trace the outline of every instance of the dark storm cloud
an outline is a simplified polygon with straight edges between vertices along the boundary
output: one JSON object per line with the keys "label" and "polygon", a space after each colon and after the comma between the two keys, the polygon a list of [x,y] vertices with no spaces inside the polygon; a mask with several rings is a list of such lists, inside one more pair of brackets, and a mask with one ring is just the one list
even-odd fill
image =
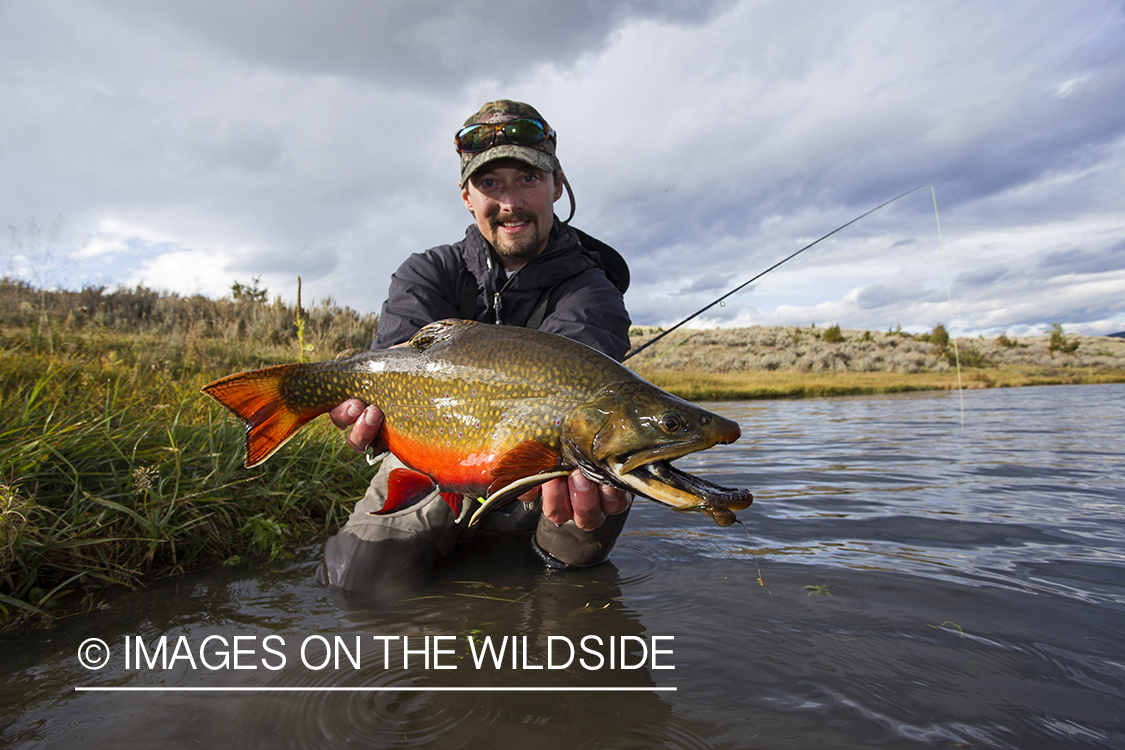
{"label": "dark storm cloud", "polygon": [[[610,34],[628,19],[651,19],[680,24],[700,24],[731,3],[727,0],[688,2],[576,0],[570,3],[551,0],[413,0],[409,2],[351,0],[259,2],[215,0],[184,0],[156,3],[145,0],[119,0],[105,5],[130,23],[142,21],[172,26],[230,57],[304,73],[346,76],[369,80],[388,87],[405,88],[424,85],[428,94],[458,90],[466,81],[483,77],[511,78],[522,75],[528,67],[544,63],[568,66],[583,54],[604,47]],[[406,109],[395,114],[407,121],[412,112]]]}

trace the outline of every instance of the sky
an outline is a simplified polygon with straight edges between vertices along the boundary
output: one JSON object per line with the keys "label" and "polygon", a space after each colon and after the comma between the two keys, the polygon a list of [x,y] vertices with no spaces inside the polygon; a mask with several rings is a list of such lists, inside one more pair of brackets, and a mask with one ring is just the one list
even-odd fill
{"label": "sky", "polygon": [[301,276],[304,300],[329,298],[362,312],[379,310],[392,273],[409,254],[461,239],[471,219],[460,200],[453,134],[483,103],[503,97],[532,103],[558,132],[558,156],[578,199],[573,224],[619,249],[633,271],[626,303],[635,324],[672,325],[809,243],[897,195],[922,188],[842,230],[696,319],[694,326],[815,325],[877,330],[929,331],[939,321],[959,336],[1035,335],[1060,322],[1068,332],[1097,335],[1125,330],[1125,6],[1122,2],[992,1],[907,3],[725,0],[457,0],[308,0],[0,1],[0,219],[7,228],[0,245],[4,272],[43,286],[136,286],[218,297],[251,280],[292,302]]}

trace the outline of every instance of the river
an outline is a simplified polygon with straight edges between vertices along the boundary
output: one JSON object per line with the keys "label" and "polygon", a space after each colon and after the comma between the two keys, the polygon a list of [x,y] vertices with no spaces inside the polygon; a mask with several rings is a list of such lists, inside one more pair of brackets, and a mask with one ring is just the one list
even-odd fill
{"label": "river", "polygon": [[477,535],[426,582],[378,599],[345,596],[316,586],[312,576],[319,545],[305,546],[288,562],[199,573],[111,596],[108,607],[43,629],[0,636],[0,744],[11,747],[373,747],[694,748],[1125,748],[1125,385],[1107,385],[709,405],[743,425],[741,441],[678,461],[680,467],[724,485],[750,488],[757,498],[737,525],[722,529],[700,514],[679,514],[650,502],[637,502],[610,564],[569,574],[544,571],[531,562],[525,538]]}

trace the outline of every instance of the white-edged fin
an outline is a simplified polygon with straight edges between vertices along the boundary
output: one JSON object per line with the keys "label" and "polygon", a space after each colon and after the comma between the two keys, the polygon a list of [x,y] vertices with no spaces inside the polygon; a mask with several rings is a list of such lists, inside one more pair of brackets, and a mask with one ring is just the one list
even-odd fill
{"label": "white-edged fin", "polygon": [[476,524],[486,512],[500,503],[516,495],[521,494],[531,488],[556,478],[569,476],[571,470],[564,470],[532,475],[513,482],[488,497],[472,516],[469,523],[470,527]]}

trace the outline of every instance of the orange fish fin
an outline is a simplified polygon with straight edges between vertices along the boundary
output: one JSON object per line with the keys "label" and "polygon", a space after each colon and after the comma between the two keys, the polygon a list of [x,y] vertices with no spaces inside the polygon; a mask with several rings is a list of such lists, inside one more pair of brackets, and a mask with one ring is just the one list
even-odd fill
{"label": "orange fish fin", "polygon": [[293,409],[282,396],[282,385],[304,365],[283,365],[227,376],[204,386],[202,390],[242,419],[246,425],[246,453],[244,466],[250,468],[264,462],[308,422],[328,410],[316,405],[305,409]]}
{"label": "orange fish fin", "polygon": [[388,478],[386,502],[381,510],[374,515],[384,515],[406,506],[416,501],[434,489],[435,483],[428,475],[409,469],[397,468],[390,471]]}
{"label": "orange fish fin", "polygon": [[443,499],[449,506],[453,512],[455,517],[459,517],[460,515],[463,498],[461,494],[453,492],[441,492],[440,494]]}
{"label": "orange fish fin", "polygon": [[534,441],[527,440],[521,443],[503,455],[491,472],[494,479],[489,489],[490,493],[527,477],[552,471],[560,466],[560,455],[557,451]]}

